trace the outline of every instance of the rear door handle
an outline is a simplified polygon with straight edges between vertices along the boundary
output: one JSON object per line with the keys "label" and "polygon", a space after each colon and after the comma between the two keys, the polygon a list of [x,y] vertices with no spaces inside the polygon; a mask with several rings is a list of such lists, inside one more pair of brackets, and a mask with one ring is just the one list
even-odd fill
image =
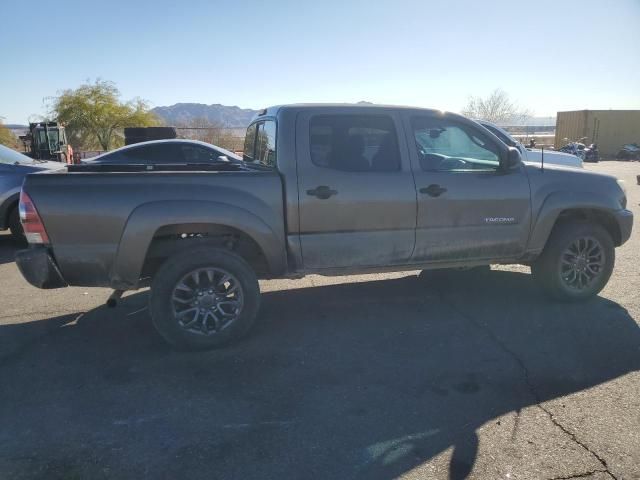
{"label": "rear door handle", "polygon": [[320,199],[328,199],[333,195],[337,195],[338,191],[334,190],[327,186],[322,185],[313,189],[307,190],[307,195],[314,196]]}
{"label": "rear door handle", "polygon": [[427,187],[420,188],[420,193],[426,194],[432,197],[437,197],[446,192],[448,190],[447,189],[439,185],[435,184],[432,184]]}

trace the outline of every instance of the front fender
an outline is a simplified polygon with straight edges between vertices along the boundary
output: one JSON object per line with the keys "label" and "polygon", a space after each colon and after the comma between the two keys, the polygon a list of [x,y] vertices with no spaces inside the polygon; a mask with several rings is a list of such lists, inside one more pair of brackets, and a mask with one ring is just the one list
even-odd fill
{"label": "front fender", "polygon": [[244,209],[220,202],[202,201],[158,201],[144,204],[136,208],[127,219],[120,241],[110,277],[113,288],[137,288],[147,252],[154,235],[159,228],[181,224],[214,224],[228,226],[243,232],[252,238],[262,250],[270,270],[275,276],[286,270],[286,260],[284,231],[277,231],[254,214]]}
{"label": "front fender", "polygon": [[597,211],[608,215],[612,215],[621,208],[611,196],[605,195],[599,195],[591,191],[587,192],[575,191],[568,191],[564,192],[554,192],[548,195],[542,203],[534,220],[532,232],[529,243],[528,252],[533,253],[538,253],[542,251],[550,234],[559,216],[563,211],[570,210],[586,210]]}

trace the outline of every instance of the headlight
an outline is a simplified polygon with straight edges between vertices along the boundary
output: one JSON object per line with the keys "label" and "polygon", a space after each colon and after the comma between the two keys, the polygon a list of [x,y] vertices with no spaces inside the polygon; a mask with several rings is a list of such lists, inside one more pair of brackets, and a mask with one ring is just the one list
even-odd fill
{"label": "headlight", "polygon": [[623,209],[626,209],[627,203],[627,201],[626,192],[627,194],[625,182],[622,180],[618,179],[617,182],[621,190],[622,194],[621,199],[620,197],[619,202],[620,204]]}

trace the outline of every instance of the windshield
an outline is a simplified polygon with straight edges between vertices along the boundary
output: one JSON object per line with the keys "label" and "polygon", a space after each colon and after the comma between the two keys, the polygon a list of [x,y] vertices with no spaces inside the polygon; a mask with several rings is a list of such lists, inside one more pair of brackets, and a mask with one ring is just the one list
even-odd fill
{"label": "windshield", "polygon": [[[58,151],[59,145],[59,139],[58,130],[54,128],[45,130],[44,128],[36,128],[37,142],[37,148],[40,150],[49,150],[50,152],[54,152]],[[48,137],[48,144],[47,141],[47,135]]]}
{"label": "windshield", "polygon": [[0,163],[5,164],[26,163],[30,163],[33,161],[31,158],[5,146],[0,145]]}

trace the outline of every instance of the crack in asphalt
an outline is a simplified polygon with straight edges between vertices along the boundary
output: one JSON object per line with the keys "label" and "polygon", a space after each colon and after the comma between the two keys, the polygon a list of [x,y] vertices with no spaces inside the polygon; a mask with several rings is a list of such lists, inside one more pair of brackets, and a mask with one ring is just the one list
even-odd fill
{"label": "crack in asphalt", "polygon": [[[436,288],[441,302],[487,335],[506,353],[518,364],[523,373],[525,383],[529,392],[536,402],[536,406],[548,416],[551,422],[578,445],[593,456],[604,468],[603,470],[596,470],[589,474],[600,472],[607,473],[613,480],[618,480],[616,476],[609,470],[606,460],[590,448],[583,442],[577,438],[576,434],[572,432],[562,425],[552,412],[543,406],[541,399],[530,377],[530,373],[525,363],[518,355],[496,336],[494,332],[486,325],[477,321],[471,316],[459,308],[452,302],[447,300],[443,291]],[[560,480],[564,478],[580,478],[586,474],[579,474],[576,476],[562,477],[558,477],[550,480]]]}
{"label": "crack in asphalt", "polygon": [[612,474],[607,470],[600,470],[596,469],[591,471],[575,474],[567,476],[563,476],[553,477],[547,480],[567,480],[583,478],[589,477],[597,473],[607,473],[610,475]]}

